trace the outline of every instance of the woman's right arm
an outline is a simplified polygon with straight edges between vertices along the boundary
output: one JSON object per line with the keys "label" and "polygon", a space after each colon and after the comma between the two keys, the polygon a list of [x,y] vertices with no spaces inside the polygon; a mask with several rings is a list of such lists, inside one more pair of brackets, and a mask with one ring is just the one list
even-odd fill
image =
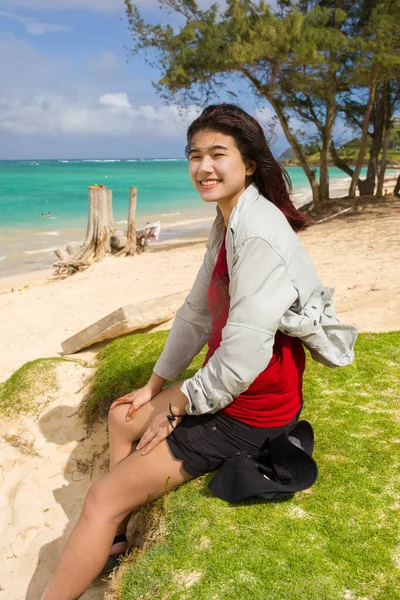
{"label": "woman's right arm", "polygon": [[208,309],[208,288],[215,263],[208,247],[204,259],[191,290],[181,308],[177,311],[175,319],[164,348],[149,380],[143,387],[115,400],[111,406],[111,409],[121,404],[130,404],[127,414],[128,421],[132,417],[136,409],[149,401],[159,393],[167,380],[172,380],[179,376],[191,362],[194,357],[198,354],[210,337],[212,317]]}
{"label": "woman's right arm", "polygon": [[191,362],[194,357],[198,354],[208,340],[211,332],[212,318],[208,308],[208,290],[215,263],[208,246],[204,259],[191,290],[181,308],[177,311],[175,319],[162,353],[154,368],[154,374],[166,380],[172,380],[179,376]]}

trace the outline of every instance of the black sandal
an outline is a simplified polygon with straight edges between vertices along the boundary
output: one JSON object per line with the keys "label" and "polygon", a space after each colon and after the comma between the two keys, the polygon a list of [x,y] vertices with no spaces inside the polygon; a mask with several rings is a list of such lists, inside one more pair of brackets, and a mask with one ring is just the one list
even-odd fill
{"label": "black sandal", "polygon": [[[126,549],[125,551],[113,554],[110,554],[100,574],[104,574],[109,573],[115,569],[120,563],[120,559],[126,555],[128,551]],[[121,534],[114,537],[113,545],[119,543],[123,542],[127,542],[126,534]]]}

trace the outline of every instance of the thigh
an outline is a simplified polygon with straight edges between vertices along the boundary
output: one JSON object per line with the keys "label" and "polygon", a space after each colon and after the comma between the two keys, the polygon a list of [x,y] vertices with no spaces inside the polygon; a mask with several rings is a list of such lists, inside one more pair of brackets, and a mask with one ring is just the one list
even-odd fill
{"label": "thigh", "polygon": [[118,522],[132,511],[149,502],[159,497],[183,483],[193,478],[183,470],[181,460],[175,459],[171,453],[165,439],[148,454],[144,455],[136,451],[116,465],[110,472],[104,475],[94,484],[89,492],[86,504],[87,510],[94,506],[109,520]]}
{"label": "thigh", "polygon": [[140,440],[142,436],[155,416],[163,412],[169,412],[169,404],[174,401],[174,396],[180,389],[182,382],[180,381],[172,384],[165,388],[150,401],[139,408],[134,414],[132,419],[127,422],[125,418],[129,405],[121,405],[109,411],[109,421],[110,431],[116,427],[124,436],[128,438],[133,442]]}

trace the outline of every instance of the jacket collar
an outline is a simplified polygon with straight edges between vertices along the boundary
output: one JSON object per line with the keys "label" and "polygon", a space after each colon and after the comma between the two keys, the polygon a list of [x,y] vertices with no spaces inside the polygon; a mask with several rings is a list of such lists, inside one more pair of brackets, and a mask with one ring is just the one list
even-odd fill
{"label": "jacket collar", "polygon": [[235,231],[241,218],[254,202],[259,198],[260,194],[258,189],[254,183],[251,183],[241,195],[238,200],[238,201],[231,214],[228,226],[230,230]]}
{"label": "jacket collar", "polygon": [[[228,229],[235,231],[241,218],[251,205],[257,200],[260,195],[260,193],[258,189],[254,183],[251,183],[241,195],[239,198],[237,203],[233,209],[229,220]],[[216,219],[218,222],[224,223],[222,213],[219,207],[216,207],[217,215]]]}

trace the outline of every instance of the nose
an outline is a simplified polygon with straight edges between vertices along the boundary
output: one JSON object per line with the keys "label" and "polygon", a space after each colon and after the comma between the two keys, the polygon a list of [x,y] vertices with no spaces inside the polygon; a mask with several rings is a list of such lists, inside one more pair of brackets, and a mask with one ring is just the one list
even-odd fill
{"label": "nose", "polygon": [[213,172],[213,158],[207,155],[204,155],[201,161],[198,166],[198,174],[201,175],[208,175]]}

